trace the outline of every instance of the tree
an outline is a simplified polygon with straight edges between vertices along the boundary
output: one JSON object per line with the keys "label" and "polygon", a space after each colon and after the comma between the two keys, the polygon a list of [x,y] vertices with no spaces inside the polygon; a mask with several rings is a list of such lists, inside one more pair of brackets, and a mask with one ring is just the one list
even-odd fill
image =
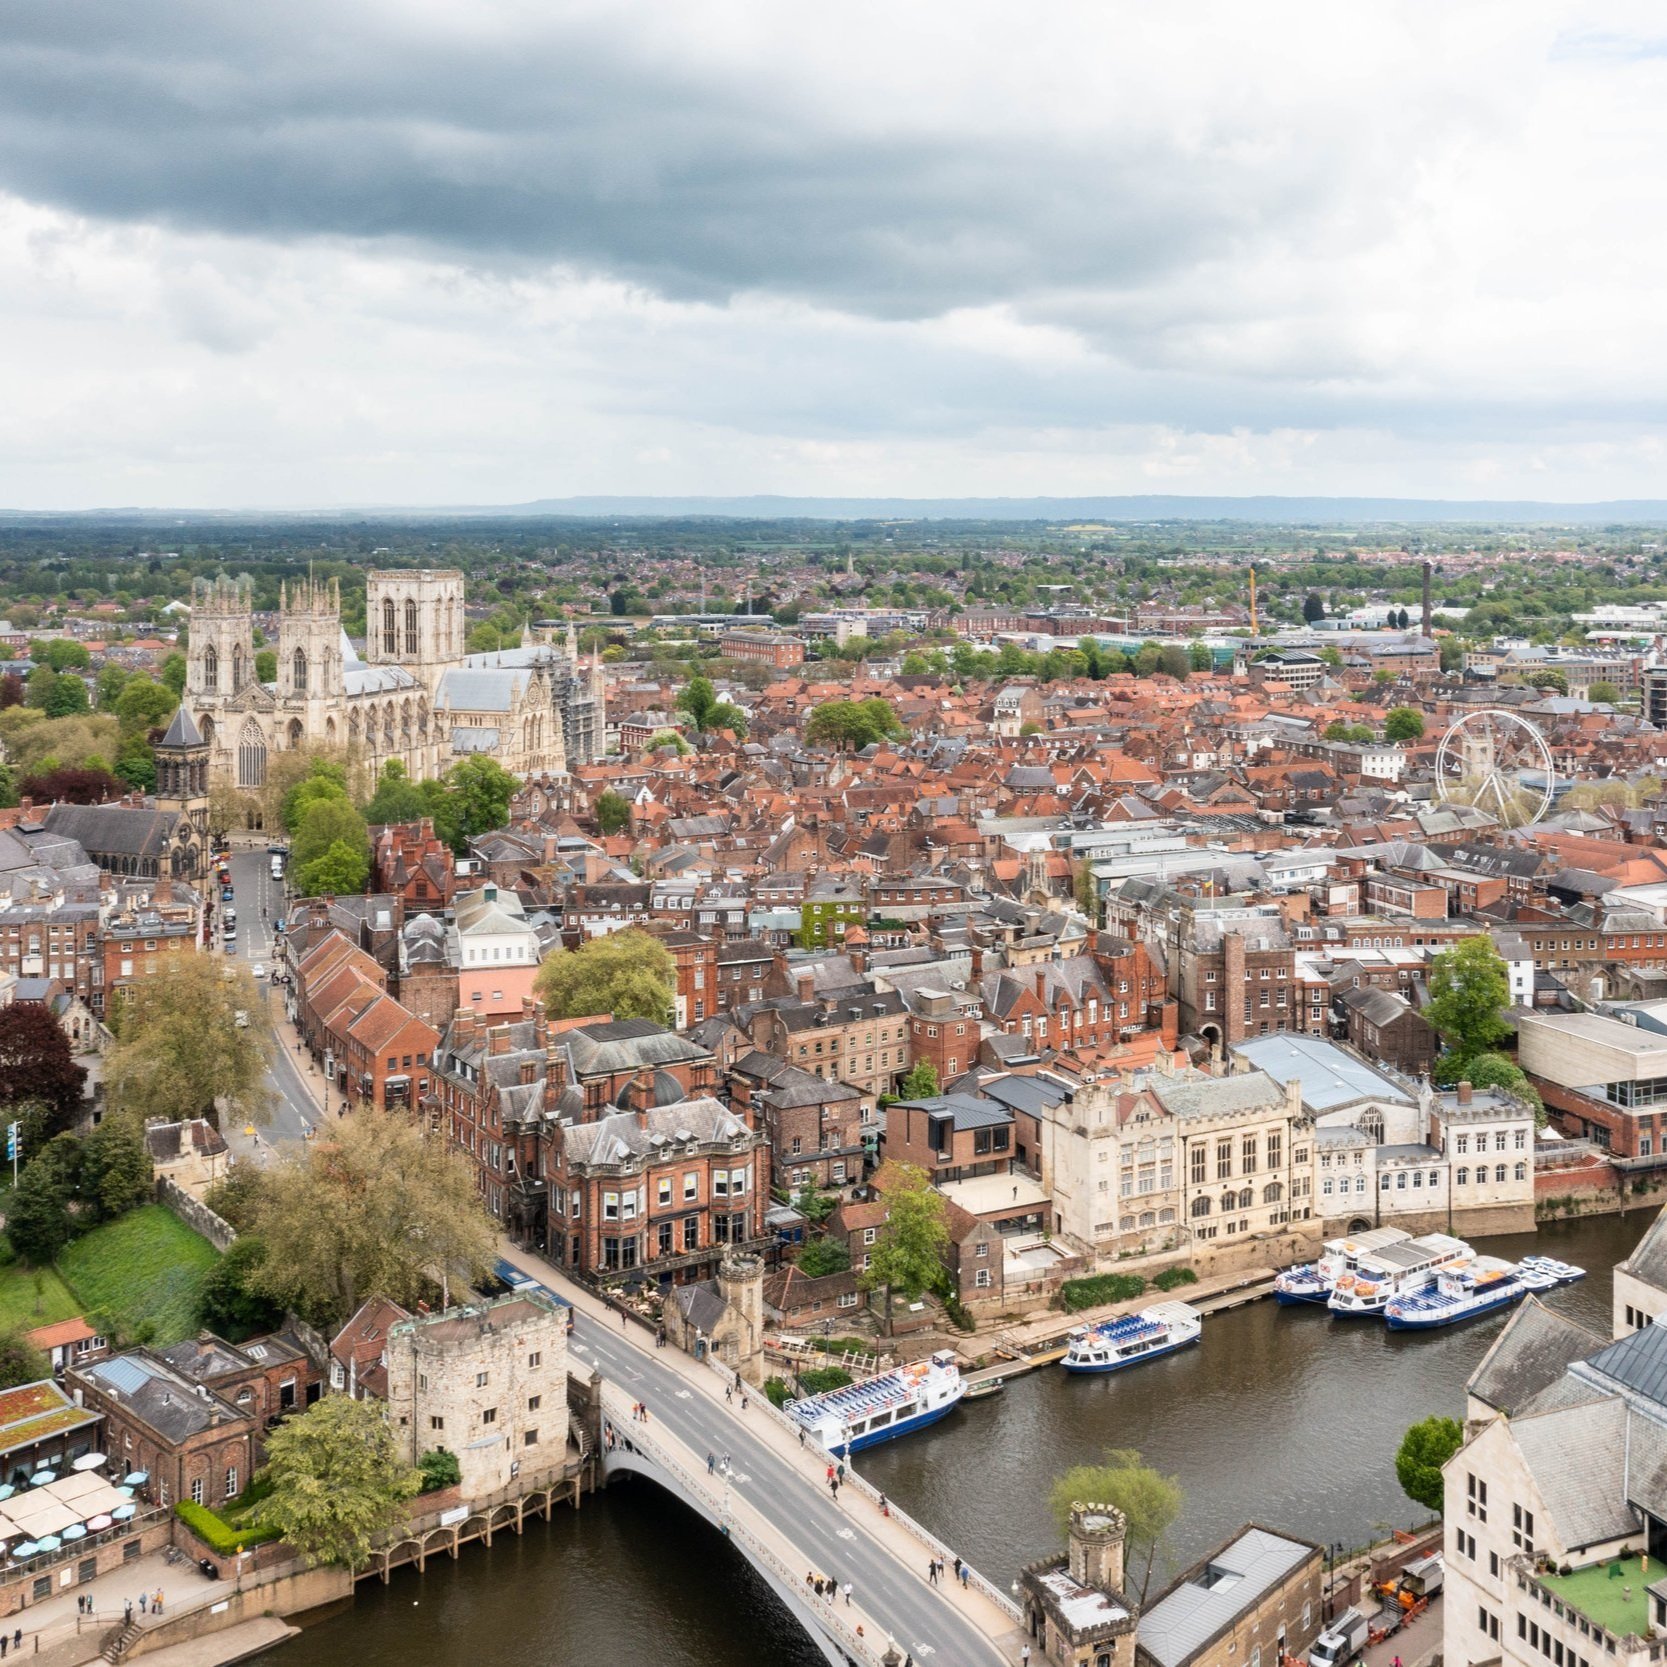
{"label": "tree", "polygon": [[90,711],[90,702],[86,683],[75,673],[67,673],[56,677],[46,694],[42,708],[49,718],[60,718]]}
{"label": "tree", "polygon": [[807,742],[857,750],[888,739],[901,739],[907,732],[888,701],[876,697],[859,702],[840,700],[823,703],[810,714],[805,731]]}
{"label": "tree", "polygon": [[1301,608],[1304,621],[1311,625],[1326,618],[1326,607],[1323,599],[1317,592],[1310,592],[1305,598]]}
{"label": "tree", "polygon": [[45,773],[25,776],[19,785],[20,791],[37,803],[68,803],[90,805],[102,804],[122,796],[126,784],[104,768],[60,766]]}
{"label": "tree", "polygon": [[255,1507],[253,1522],[276,1530],[308,1564],[343,1564],[355,1570],[368,1559],[377,1537],[394,1529],[403,1520],[405,1504],[421,1487],[421,1474],[403,1464],[381,1401],[333,1394],[275,1428],[267,1438],[265,1476],[271,1492]]}
{"label": "tree", "polygon": [[644,752],[653,753],[664,748],[671,748],[679,758],[694,750],[677,730],[672,728],[666,728],[657,731],[650,735],[644,745]]}
{"label": "tree", "polygon": [[1185,681],[1192,668],[1190,652],[1172,643],[1159,648],[1157,671],[1178,681]]}
{"label": "tree", "polygon": [[677,707],[687,714],[697,730],[703,731],[709,728],[711,715],[721,704],[710,680],[703,675],[695,675],[684,687],[677,697]]}
{"label": "tree", "polygon": [[411,1121],[366,1109],[355,1112],[267,1170],[255,1201],[253,1231],[266,1244],[267,1258],[251,1276],[256,1289],[313,1322],[333,1328],[345,1321],[368,1295],[383,1294],[409,1308],[455,1276],[472,1282],[484,1276],[495,1254],[496,1226],[480,1200],[470,1165]]}
{"label": "tree", "polygon": [[1073,1466],[1055,1479],[1050,1494],[1050,1507],[1063,1532],[1068,1524],[1074,1505],[1109,1505],[1122,1513],[1127,1527],[1125,1572],[1132,1583],[1136,1563],[1144,1563],[1134,1595],[1144,1602],[1158,1556],[1185,1504],[1185,1494],[1178,1481],[1144,1464],[1140,1453],[1132,1449],[1107,1449],[1101,1463]]}
{"label": "tree", "polygon": [[183,696],[187,679],[188,665],[184,654],[176,650],[168,654],[163,660],[159,673],[159,679],[178,699]]}
{"label": "tree", "polygon": [[264,1241],[255,1235],[241,1234],[208,1273],[202,1285],[198,1319],[201,1326],[234,1343],[276,1329],[284,1320],[284,1309],[259,1288],[260,1273],[268,1255]]}
{"label": "tree", "polygon": [[1200,673],[1210,673],[1214,668],[1213,656],[1208,646],[1201,642],[1194,642],[1189,649],[1190,666],[1192,671]]}
{"label": "tree", "polygon": [[16,672],[6,672],[0,679],[0,710],[20,705],[24,701],[26,694],[26,686],[22,677]]}
{"label": "tree", "polygon": [[412,780],[402,762],[394,758],[383,765],[374,796],[364,808],[364,819],[370,826],[381,826],[419,821],[428,814],[427,800],[419,784]]}
{"label": "tree", "polygon": [[1612,682],[1600,681],[1590,685],[1587,692],[1588,699],[1594,703],[1616,705],[1623,698],[1620,689]]}
{"label": "tree", "polygon": [[178,706],[180,700],[167,687],[142,674],[137,674],[128,680],[114,704],[114,710],[125,731],[143,732],[164,727]]}
{"label": "tree", "polygon": [[96,703],[100,711],[112,710],[126,685],[134,675],[126,668],[112,661],[107,663],[100,669],[96,681]]}
{"label": "tree", "polygon": [[6,1208],[6,1233],[16,1254],[30,1267],[49,1267],[74,1235],[74,1225],[69,1212],[71,1193],[63,1163],[50,1154],[50,1145],[24,1167]]}
{"label": "tree", "polygon": [[1450,1417],[1432,1416],[1412,1425],[1406,1432],[1397,1452],[1395,1463],[1398,1480],[1407,1496],[1437,1514],[1443,1511],[1444,1491],[1442,1468],[1463,1443],[1462,1425]]}
{"label": "tree", "polygon": [[262,1024],[236,1025],[235,1013],[254,1009],[260,997],[248,969],[209,956],[183,952],[163,958],[155,974],[126,988],[114,1015],[116,1039],[107,1054],[106,1078],[112,1105],[142,1120],[154,1117],[172,1121],[200,1115],[219,1126],[218,1102],[235,1121],[265,1121],[272,1096],[267,1080],[272,1050],[270,1030]]}
{"label": "tree", "polygon": [[797,1266],[800,1273],[809,1278],[816,1278],[849,1270],[851,1263],[849,1251],[839,1240],[818,1237],[807,1242],[798,1255]]}
{"label": "tree", "polygon": [[129,1114],[114,1112],[107,1114],[83,1144],[80,1192],[98,1220],[112,1220],[150,1200],[153,1186],[153,1166],[140,1123]]}
{"label": "tree", "polygon": [[51,1376],[51,1367],[47,1356],[32,1344],[23,1333],[16,1331],[0,1331],[0,1388],[11,1388],[21,1384],[41,1381]]}
{"label": "tree", "polygon": [[49,1134],[70,1128],[82,1111],[87,1070],[73,1062],[69,1037],[54,1015],[44,1005],[15,1003],[0,1010],[0,1106],[10,1107],[26,1100],[42,1103],[49,1113]]}
{"label": "tree", "polygon": [[444,777],[446,795],[454,817],[456,830],[451,840],[454,850],[462,854],[470,837],[505,826],[508,820],[510,802],[519,786],[518,780],[494,760],[482,755],[475,755],[455,764]]}
{"label": "tree", "polygon": [[1425,725],[1423,716],[1416,708],[1403,705],[1392,708],[1387,715],[1384,734],[1388,742],[1400,742],[1419,739],[1425,734]]}
{"label": "tree", "polygon": [[371,860],[368,848],[364,844],[354,845],[344,840],[336,840],[326,850],[300,866],[295,872],[297,891],[307,897],[355,895],[363,891],[369,879]]}
{"label": "tree", "polygon": [[502,637],[497,627],[489,622],[481,622],[470,629],[466,639],[465,649],[468,654],[495,653],[503,647]]}
{"label": "tree", "polygon": [[944,1197],[932,1187],[924,1171],[912,1164],[887,1165],[888,1185],[882,1191],[888,1212],[867,1267],[858,1278],[864,1289],[885,1288],[887,1330],[893,1290],[900,1291],[912,1302],[939,1280],[949,1239]]}
{"label": "tree", "polygon": [[666,1026],[674,1019],[675,965],[669,952],[658,939],[633,928],[587,940],[574,950],[557,949],[548,956],[539,969],[533,989],[552,1018],[610,1015],[616,1019],[645,1018]]}
{"label": "tree", "polygon": [[113,766],[113,775],[132,788],[147,793],[154,790],[156,781],[155,757],[151,744],[142,732],[122,737]]}
{"label": "tree", "polygon": [[901,1080],[897,1097],[904,1102],[933,1098],[940,1094],[940,1084],[937,1071],[930,1059],[919,1059]]}
{"label": "tree", "polygon": [[280,818],[285,829],[294,838],[309,809],[316,803],[349,802],[345,766],[317,755],[308,761],[306,773],[289,786],[281,797]]}
{"label": "tree", "polygon": [[344,844],[350,850],[364,853],[368,869],[369,838],[364,820],[345,797],[314,799],[303,813],[292,837],[291,865],[300,872],[316,858],[323,857],[336,843]]}
{"label": "tree", "polygon": [[91,664],[90,653],[84,645],[68,639],[57,638],[36,645],[35,658],[48,664],[53,671],[61,673],[70,669],[88,669]]}
{"label": "tree", "polygon": [[605,837],[618,833],[629,825],[631,810],[630,802],[622,795],[611,789],[606,789],[597,798],[594,809],[599,831]]}
{"label": "tree", "polygon": [[1469,937],[1437,954],[1431,961],[1428,980],[1429,1000],[1424,1014],[1456,1056],[1466,1060],[1509,1033],[1501,1015],[1511,1001],[1507,966],[1485,936]]}
{"label": "tree", "polygon": [[1099,924],[1099,894],[1092,864],[1086,857],[1077,863],[1074,875],[1074,897],[1078,910],[1093,924]]}
{"label": "tree", "polygon": [[1530,673],[1526,679],[1527,687],[1545,689],[1566,695],[1568,691],[1567,678],[1563,671],[1547,669]]}
{"label": "tree", "polygon": [[1537,1127],[1544,1127],[1547,1121],[1542,1098],[1521,1068],[1505,1056],[1494,1051],[1486,1051],[1465,1057],[1448,1052],[1439,1057],[1431,1069],[1432,1080],[1448,1088],[1462,1080],[1470,1082],[1473,1088],[1501,1090],[1519,1099],[1534,1110]]}
{"label": "tree", "polygon": [[257,681],[264,684],[276,683],[278,674],[276,651],[270,649],[258,649],[254,656],[255,676]]}
{"label": "tree", "polygon": [[447,1449],[440,1448],[430,1450],[422,1454],[418,1462],[418,1467],[421,1478],[421,1491],[427,1493],[458,1484],[461,1480],[460,1462],[455,1454]]}

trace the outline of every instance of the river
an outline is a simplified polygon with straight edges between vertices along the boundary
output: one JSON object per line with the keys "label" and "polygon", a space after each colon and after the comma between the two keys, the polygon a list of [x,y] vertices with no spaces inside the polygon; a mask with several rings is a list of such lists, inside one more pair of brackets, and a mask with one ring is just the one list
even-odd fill
{"label": "river", "polygon": [[[1200,1346],[1125,1373],[1083,1379],[1048,1367],[1013,1381],[1000,1396],[964,1406],[934,1429],[859,1456],[858,1469],[982,1570],[1004,1582],[1058,1544],[1045,1501],[1051,1476],[1110,1447],[1130,1447],[1183,1483],[1187,1499],[1171,1556],[1179,1569],[1251,1518],[1323,1543],[1358,1545],[1421,1515],[1399,1490],[1392,1458],[1407,1425],[1434,1412],[1462,1417],[1464,1381],[1507,1320],[1502,1314],[1436,1334],[1392,1334],[1379,1323],[1334,1321],[1323,1309],[1282,1309],[1268,1300],[1207,1319]],[[582,1508],[430,1566],[425,1576],[402,1570],[387,1588],[367,1582],[351,1610],[317,1624],[269,1658],[272,1667],[480,1667],[556,1667],[618,1659],[658,1667],[823,1667],[823,1660],[733,1548],[703,1522],[648,1484],[629,1484],[586,1499]],[[1537,1250],[1587,1267],[1588,1280],[1548,1296],[1549,1303],[1603,1336],[1609,1335],[1611,1270],[1633,1247],[1650,1217],[1642,1212],[1549,1225],[1540,1234],[1483,1241],[1488,1252],[1512,1258]]]}

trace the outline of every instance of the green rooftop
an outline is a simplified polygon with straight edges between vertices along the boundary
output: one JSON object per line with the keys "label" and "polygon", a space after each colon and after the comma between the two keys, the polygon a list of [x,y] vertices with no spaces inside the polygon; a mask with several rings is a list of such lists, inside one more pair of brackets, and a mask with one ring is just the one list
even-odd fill
{"label": "green rooftop", "polygon": [[1647,1586],[1667,1574],[1667,1565],[1651,1559],[1646,1573],[1642,1567],[1643,1559],[1636,1553],[1623,1559],[1613,1559],[1562,1575],[1549,1574],[1540,1576],[1540,1583],[1566,1605],[1615,1636],[1645,1636],[1649,1628]]}

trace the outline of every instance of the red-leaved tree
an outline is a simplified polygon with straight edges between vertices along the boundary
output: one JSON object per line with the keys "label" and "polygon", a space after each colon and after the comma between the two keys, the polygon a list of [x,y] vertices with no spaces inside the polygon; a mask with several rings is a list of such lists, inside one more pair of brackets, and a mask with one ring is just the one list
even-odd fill
{"label": "red-leaved tree", "polygon": [[69,1038],[55,1016],[45,1007],[32,1003],[16,1003],[0,1009],[0,1107],[34,1100],[49,1109],[54,1134],[70,1127],[80,1114],[87,1071],[73,1061]]}

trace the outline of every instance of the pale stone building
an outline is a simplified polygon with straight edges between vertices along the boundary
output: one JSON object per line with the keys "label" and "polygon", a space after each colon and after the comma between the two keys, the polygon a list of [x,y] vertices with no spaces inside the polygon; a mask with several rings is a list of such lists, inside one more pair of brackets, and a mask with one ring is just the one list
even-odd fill
{"label": "pale stone building", "polygon": [[210,779],[254,795],[264,785],[271,755],[311,745],[339,751],[362,762],[373,779],[385,763],[397,759],[416,778],[433,777],[460,758],[485,753],[516,776],[564,775],[569,764],[599,757],[604,729],[604,677],[599,658],[582,664],[571,627],[561,645],[550,641],[487,654],[465,654],[464,576],[453,570],[372,570],[367,576],[367,634],[363,659],[341,628],[339,583],[303,579],[280,589],[276,680],[265,684],[256,678],[252,587],[247,579],[197,581],[192,602],[185,706],[207,745]]}
{"label": "pale stone building", "polygon": [[402,1319],[388,1329],[385,1349],[388,1412],[406,1463],[415,1465],[424,1453],[445,1448],[458,1458],[463,1498],[472,1500],[509,1487],[521,1477],[565,1462],[568,1427],[566,1310],[538,1292],[519,1292],[485,1303]]}
{"label": "pale stone building", "polygon": [[1183,1236],[1197,1242],[1224,1241],[1277,1233],[1310,1217],[1313,1179],[1313,1128],[1295,1087],[1285,1088],[1257,1070],[1226,1077],[1181,1070],[1091,1083],[1040,1113],[1043,1185],[1052,1199],[1055,1232],[1092,1256],[1118,1256],[1170,1248]]}
{"label": "pale stone building", "polygon": [[1617,1339],[1654,1322],[1667,1310],[1667,1209],[1654,1221],[1629,1257],[1613,1270],[1613,1334]]}

